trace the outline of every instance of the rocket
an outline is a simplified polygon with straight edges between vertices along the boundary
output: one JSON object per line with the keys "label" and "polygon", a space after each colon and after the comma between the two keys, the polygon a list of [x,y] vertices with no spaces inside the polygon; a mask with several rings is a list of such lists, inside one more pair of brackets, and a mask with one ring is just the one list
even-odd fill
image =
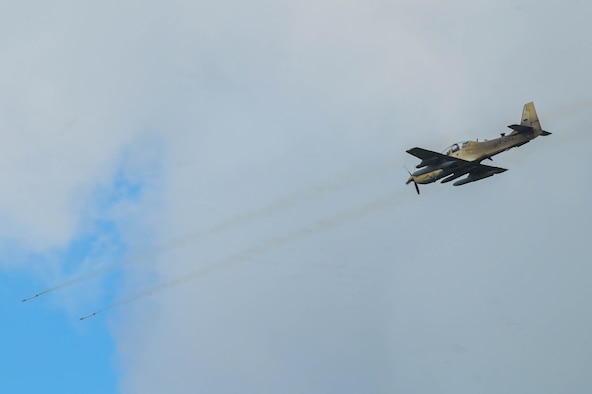
{"label": "rocket", "polygon": [[97,313],[98,312],[94,312],[92,313],[87,315],[80,318],[79,320],[84,320],[91,317],[96,315]]}
{"label": "rocket", "polygon": [[25,302],[37,297],[38,297],[43,293],[40,293],[36,294],[32,296],[26,298],[21,301],[24,302]]}

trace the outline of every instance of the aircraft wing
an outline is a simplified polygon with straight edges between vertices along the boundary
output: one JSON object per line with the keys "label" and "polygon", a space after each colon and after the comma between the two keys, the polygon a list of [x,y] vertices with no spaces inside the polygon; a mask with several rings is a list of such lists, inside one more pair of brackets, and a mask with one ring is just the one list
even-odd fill
{"label": "aircraft wing", "polygon": [[477,161],[469,161],[416,147],[406,151],[408,153],[422,160],[420,164],[415,167],[420,168],[428,166],[443,170],[445,175],[441,183],[446,183],[468,174],[467,177],[456,182],[452,185],[458,186],[479,180],[507,171],[507,169],[485,165]]}
{"label": "aircraft wing", "polygon": [[468,171],[464,170],[458,171],[454,173],[447,178],[442,181],[442,183],[447,182],[462,176],[468,173],[467,177],[458,181],[453,184],[453,186],[459,186],[493,176],[493,175],[507,171],[508,170],[503,168],[497,167],[489,166],[478,163],[474,163]]}
{"label": "aircraft wing", "polygon": [[416,168],[421,168],[429,165],[446,167],[454,164],[458,165],[471,163],[470,162],[455,157],[449,156],[436,152],[417,147],[410,149],[406,152],[422,160],[421,163],[416,166]]}

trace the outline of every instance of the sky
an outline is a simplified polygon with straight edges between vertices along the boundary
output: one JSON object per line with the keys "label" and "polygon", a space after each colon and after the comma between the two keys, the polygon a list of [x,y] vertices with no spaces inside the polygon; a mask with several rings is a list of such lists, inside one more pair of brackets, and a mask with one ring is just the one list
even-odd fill
{"label": "sky", "polygon": [[[0,185],[0,308],[1,392],[176,393],[262,393],[589,392],[592,363],[591,270],[588,242],[592,214],[589,208],[592,87],[589,18],[592,7],[587,1],[510,1],[250,1],[86,2],[33,0],[0,5]],[[461,187],[437,184],[422,185],[420,197],[405,181],[417,160],[404,152],[414,146],[439,151],[456,141],[494,138],[520,119],[523,103],[534,101],[543,128],[553,133],[495,157],[492,164],[510,171]]]}

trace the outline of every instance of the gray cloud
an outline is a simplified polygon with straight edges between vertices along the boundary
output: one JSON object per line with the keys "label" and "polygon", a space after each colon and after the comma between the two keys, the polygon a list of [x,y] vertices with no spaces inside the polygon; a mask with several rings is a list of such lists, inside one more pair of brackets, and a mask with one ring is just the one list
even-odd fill
{"label": "gray cloud", "polygon": [[[467,390],[546,391],[566,385],[583,390],[583,366],[590,361],[575,352],[583,337],[568,335],[577,326],[589,326],[590,321],[562,309],[575,299],[552,292],[556,281],[569,282],[572,275],[554,266],[570,249],[574,270],[582,269],[583,252],[576,246],[587,220],[567,220],[557,205],[564,186],[552,178],[556,165],[543,159],[558,154],[551,136],[498,159],[511,168],[509,174],[461,189],[431,186],[419,200],[410,189],[408,199],[384,213],[363,217],[328,233],[303,239],[177,287],[126,309],[120,351],[129,369],[122,382],[123,391],[306,392],[367,392]],[[186,127],[170,149],[175,159],[193,164],[171,174],[164,235],[181,234],[211,225],[338,174],[352,172],[398,155],[405,164],[404,149],[416,144],[436,149],[462,138],[490,138],[519,117],[522,104],[534,98],[542,118],[568,103],[578,106],[587,96],[586,91],[566,92],[565,86],[576,87],[562,72],[567,64],[556,56],[569,36],[590,34],[573,26],[548,31],[539,27],[562,14],[550,5],[533,11],[532,18],[544,18],[531,29],[521,27],[531,5],[452,6],[400,5],[350,3],[339,5],[328,2],[266,9],[274,18],[239,7],[236,13],[224,11],[234,3],[197,16],[209,21],[191,26],[199,36],[195,58],[186,65],[197,103],[177,131]],[[402,188],[403,170],[391,179],[303,204],[163,257],[159,265],[163,281],[174,280],[232,253],[293,231],[341,209],[360,206],[375,197]],[[591,59],[572,51],[571,72],[583,77]],[[569,118],[560,114],[547,122],[550,127],[569,128]],[[563,352],[553,338],[563,326]],[[571,168],[583,165],[579,155],[573,155]],[[570,200],[576,207],[584,202],[575,195]],[[580,285],[572,294],[588,294]]]}
{"label": "gray cloud", "polygon": [[[176,2],[161,6],[130,2],[83,7],[67,2],[34,11],[17,8],[11,11],[28,22],[17,24],[3,14],[8,60],[2,64],[2,162],[2,233],[42,252],[70,241],[96,211],[97,185],[108,185],[126,155],[132,158],[124,168],[140,180],[150,179],[155,161],[161,165],[149,198],[113,211],[133,252],[146,247],[147,239],[157,245],[227,223],[234,224],[128,269],[123,298],[155,284],[175,280],[256,245],[297,233],[320,220],[360,207],[395,192],[402,199],[387,209],[354,217],[327,231],[303,236],[111,312],[122,370],[121,392],[365,392],[490,391],[585,392],[590,350],[586,337],[591,322],[582,311],[588,306],[586,235],[590,216],[587,209],[587,138],[591,60],[584,47],[592,34],[586,23],[587,5],[508,2],[486,4],[423,2],[217,2]],[[506,174],[461,188],[430,184],[418,199],[411,187],[405,189],[403,164],[414,165],[404,150],[416,145],[437,151],[455,140],[492,137],[518,119],[523,102],[534,100],[545,128],[555,133],[497,158],[496,165],[511,168]],[[265,212],[269,204],[392,161],[401,169],[359,185]],[[250,212],[264,212],[251,221],[232,221]]]}

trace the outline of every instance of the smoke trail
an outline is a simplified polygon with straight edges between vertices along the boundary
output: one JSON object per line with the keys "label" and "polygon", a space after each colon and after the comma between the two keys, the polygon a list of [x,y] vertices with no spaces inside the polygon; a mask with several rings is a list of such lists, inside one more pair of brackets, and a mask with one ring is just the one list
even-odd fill
{"label": "smoke trail", "polygon": [[372,182],[390,173],[394,170],[400,168],[398,160],[390,160],[359,173],[346,175],[275,201],[262,208],[241,214],[213,226],[208,229],[193,232],[172,240],[151,250],[138,253],[116,264],[110,264],[89,273],[76,276],[62,283],[47,289],[23,300],[27,301],[45,294],[68,287],[117,269],[123,266],[140,263],[155,256],[160,255],[195,242],[204,237],[218,234],[238,226],[248,224],[260,219],[283,212],[300,204],[316,200],[330,193],[338,192],[348,188],[358,187]]}
{"label": "smoke trail", "polygon": [[582,99],[584,100],[575,101],[571,103],[558,107],[551,111],[547,115],[543,114],[543,119],[552,122],[566,118],[574,115],[581,111],[586,109],[588,110],[592,109],[592,100],[586,99]]}
{"label": "smoke trail", "polygon": [[400,167],[398,161],[391,160],[360,173],[347,175],[295,194],[280,200],[275,201],[260,209],[241,214],[223,222],[213,226],[203,233],[194,233],[179,239],[164,248],[169,247],[176,248],[194,240],[203,235],[215,235],[240,225],[244,225],[269,216],[283,212],[297,205],[317,199],[327,194],[337,192],[347,188],[352,188],[361,186],[374,181]]}
{"label": "smoke trail", "polygon": [[313,236],[333,229],[376,212],[386,209],[394,205],[401,200],[407,191],[401,189],[356,208],[350,209],[330,217],[316,221],[313,225],[304,228],[286,236],[273,238],[260,245],[252,247],[226,258],[218,260],[198,270],[193,271],[183,276],[161,284],[107,306],[81,318],[81,320],[94,316],[98,314],[132,302],[136,301],[154,294],[186,283],[225,267],[245,261],[261,255],[292,242]]}
{"label": "smoke trail", "polygon": [[77,276],[71,279],[53,287],[40,292],[32,296],[30,296],[22,300],[22,302],[25,302],[41,296],[46,294],[60,289],[65,288],[85,280],[90,279],[98,275],[96,271],[90,273]]}

